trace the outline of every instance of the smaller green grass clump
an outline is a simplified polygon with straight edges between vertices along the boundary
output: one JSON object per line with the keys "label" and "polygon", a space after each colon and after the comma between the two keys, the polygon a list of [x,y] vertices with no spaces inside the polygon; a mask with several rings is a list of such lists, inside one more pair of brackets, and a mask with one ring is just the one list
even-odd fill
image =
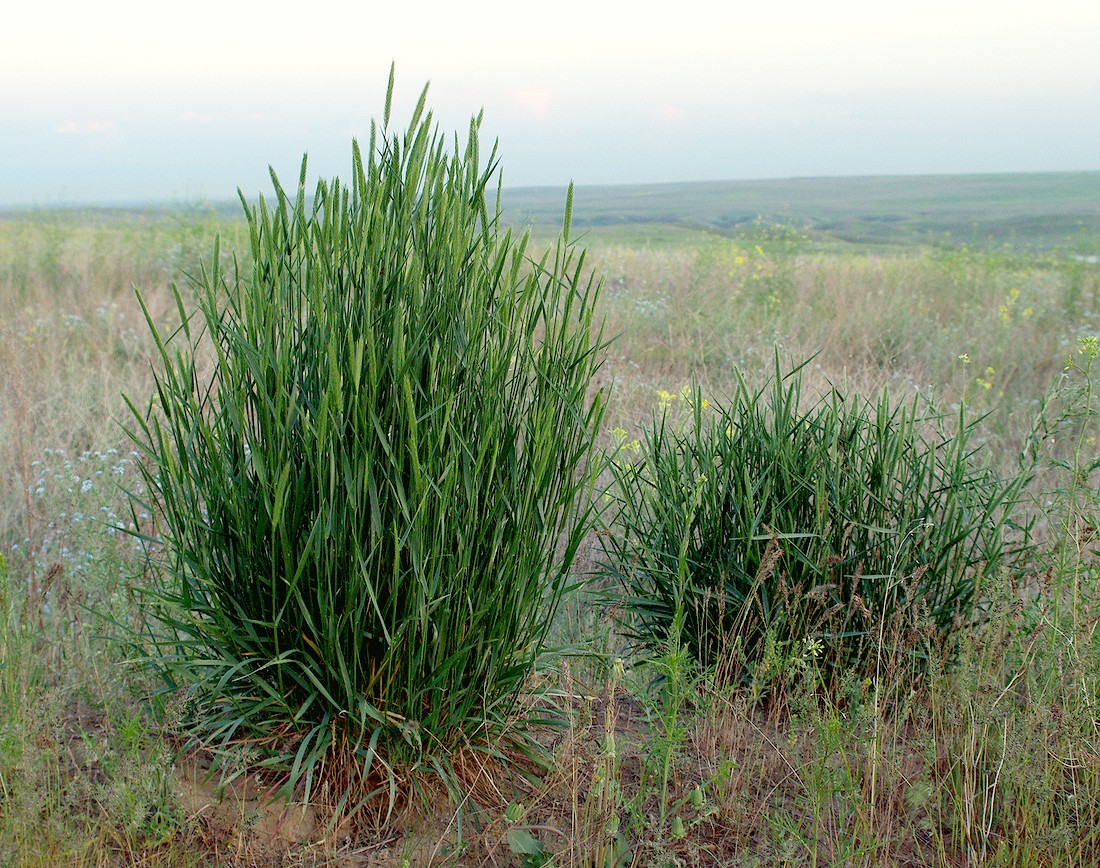
{"label": "smaller green grass clump", "polygon": [[777,355],[770,384],[755,392],[740,375],[728,404],[711,407],[698,389],[688,392],[677,415],[668,401],[641,443],[624,444],[615,463],[616,525],[602,537],[608,568],[626,591],[629,630],[642,645],[660,653],[672,638],[690,650],[699,664],[734,682],[771,677],[785,664],[809,657],[819,659],[824,672],[872,675],[886,653],[923,670],[931,642],[942,652],[958,627],[971,621],[982,580],[1020,553],[1009,539],[1009,512],[1030,476],[1025,470],[1012,479],[1000,479],[981,461],[974,422],[959,417],[955,426],[929,406],[895,406],[885,391],[876,403],[848,399],[835,391],[814,402],[803,398],[800,366],[785,375]]}
{"label": "smaller green grass clump", "polygon": [[589,395],[601,340],[592,317],[598,289],[568,242],[569,204],[562,240],[537,262],[527,254],[525,239],[500,231],[499,212],[486,205],[486,189],[496,172],[495,153],[481,166],[476,118],[464,149],[449,153],[421,99],[405,137],[387,133],[373,130],[366,161],[355,146],[351,186],[320,182],[311,200],[305,192],[305,163],[296,198],[278,186],[275,205],[245,206],[251,242],[250,273],[223,274],[215,263],[197,278],[198,312],[188,313],[179,290],[180,325],[170,336],[156,332],[160,366],[153,403],[134,417],[167,554],[152,595],[163,627],[150,658],[172,688],[185,690],[192,730],[207,745],[249,744],[261,766],[285,773],[287,788],[308,800],[321,767],[336,775],[334,790],[346,794],[381,786],[394,798],[401,775],[426,767],[453,784],[451,756],[471,746],[494,753],[500,734],[515,723],[520,697],[558,603],[571,562],[593,519],[589,489],[599,468],[594,443],[603,403]]}

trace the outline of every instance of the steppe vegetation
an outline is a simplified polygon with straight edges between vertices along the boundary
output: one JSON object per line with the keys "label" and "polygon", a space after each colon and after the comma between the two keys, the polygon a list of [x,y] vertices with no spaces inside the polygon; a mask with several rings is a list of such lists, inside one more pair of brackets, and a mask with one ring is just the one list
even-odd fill
{"label": "steppe vegetation", "polygon": [[[223,432],[202,429],[196,404],[216,364],[188,366],[211,337],[242,346],[247,323],[290,330],[325,299],[298,295],[299,315],[284,317],[247,293],[219,319],[233,277],[281,250],[308,250],[308,208],[293,197],[254,226],[208,209],[23,213],[0,219],[0,467],[0,670],[0,861],[5,864],[720,865],[1090,865],[1100,860],[1100,603],[1097,599],[1097,395],[1100,274],[1079,231],[1037,250],[1002,244],[862,244],[763,220],[719,230],[651,222],[585,230],[583,267],[604,280],[595,314],[609,339],[587,397],[605,396],[596,444],[607,460],[587,503],[604,525],[594,530],[567,509],[540,541],[537,522],[501,544],[494,492],[535,503],[522,478],[498,475],[444,502],[466,507],[456,527],[411,485],[421,470],[401,464],[410,500],[384,503],[387,534],[419,535],[407,569],[448,581],[443,561],[460,555],[480,580],[521,549],[533,559],[511,563],[507,598],[489,581],[475,599],[507,621],[493,641],[513,643],[505,666],[484,668],[415,629],[387,647],[363,610],[360,640],[402,679],[389,705],[373,673],[344,673],[342,637],[321,628],[341,620],[343,598],[295,617],[316,657],[266,696],[249,660],[289,660],[264,644],[284,609],[244,598],[248,587],[277,592],[250,569],[307,551],[319,585],[355,567],[325,561],[337,548],[263,524],[317,508],[307,490],[297,505],[280,480],[303,468],[321,478],[320,455],[353,462],[319,420],[307,446],[278,425],[294,413],[279,388],[257,403],[272,419],[222,416]],[[387,391],[362,402],[360,441],[419,419],[424,467],[460,450],[467,484],[504,469],[429,413],[379,418],[420,388],[378,357]],[[236,498],[239,466],[199,449],[208,490],[172,504],[173,436],[177,444],[239,440],[239,454],[281,455],[278,506]],[[491,441],[560,442],[583,398],[539,394],[557,367],[528,382],[526,417],[494,416],[501,392],[467,408]],[[203,575],[202,528],[212,491],[226,495],[217,508],[256,536],[231,554],[240,581],[203,609],[181,599],[176,574]],[[477,384],[501,383],[552,325],[524,315],[510,322],[531,340],[485,344]],[[282,377],[310,353],[346,364],[379,348],[309,332],[318,341],[280,359]],[[160,398],[197,424],[143,439],[139,420],[160,376]],[[461,610],[428,624],[451,594],[401,599],[435,637],[463,622]],[[332,480],[329,538],[371,512]],[[226,352],[213,393],[224,407],[235,381],[264,380]],[[189,356],[161,350],[144,316],[165,340],[200,306]],[[428,678],[454,715],[413,718]],[[383,775],[360,774],[355,759],[375,731]],[[315,386],[330,404],[347,396],[343,367]],[[569,250],[551,248],[542,270],[560,287]],[[445,331],[470,312],[446,308],[417,319]],[[558,480],[585,496],[580,452]],[[376,444],[372,468],[414,454]],[[428,352],[433,389],[455,388]],[[175,533],[182,568],[157,545]],[[381,793],[356,813],[342,796]],[[166,620],[187,642],[166,639]]]}

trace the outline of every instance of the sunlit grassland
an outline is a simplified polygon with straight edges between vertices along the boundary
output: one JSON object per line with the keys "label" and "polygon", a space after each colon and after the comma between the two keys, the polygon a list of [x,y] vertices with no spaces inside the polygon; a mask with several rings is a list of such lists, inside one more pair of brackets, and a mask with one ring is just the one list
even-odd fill
{"label": "sunlit grassland", "polygon": [[[144,701],[157,686],[123,666],[126,646],[110,641],[143,622],[133,589],[143,586],[141,554],[121,527],[155,531],[119,489],[139,486],[136,459],[118,424],[127,413],[120,394],[148,395],[155,352],[132,291],[140,287],[158,321],[172,320],[170,284],[211,254],[213,234],[222,234],[223,259],[244,248],[241,222],[200,209],[126,214],[42,212],[0,220],[0,468],[0,704],[0,862],[22,864],[267,862],[280,849],[293,864],[360,849],[387,864],[626,865],[630,864],[1079,865],[1097,860],[1100,795],[1094,533],[1096,429],[1091,417],[1044,442],[1046,462],[1019,519],[1035,518],[1041,553],[1025,573],[1002,576],[984,595],[985,620],[966,636],[955,668],[943,661],[923,691],[892,693],[888,683],[853,679],[840,691],[825,691],[812,653],[778,647],[761,691],[728,690],[670,655],[644,666],[616,634],[613,615],[582,588],[565,601],[556,638],[576,654],[549,661],[536,678],[552,685],[568,725],[545,736],[555,761],[537,784],[501,777],[479,781],[480,824],[457,827],[448,814],[391,819],[376,835],[345,841],[260,807],[252,791],[195,784],[197,757],[180,755],[173,708]],[[980,446],[997,468],[1012,469],[1047,395],[1060,384],[1091,415],[1093,397],[1072,390],[1087,384],[1081,340],[1100,333],[1100,267],[1086,260],[1096,239],[1067,228],[1053,247],[1030,188],[1017,200],[984,206],[982,221],[1027,224],[1028,250],[1002,235],[977,246],[941,242],[965,218],[929,216],[867,246],[828,233],[828,212],[815,224],[737,219],[717,232],[706,221],[596,226],[580,239],[604,283],[602,310],[612,342],[597,379],[611,389],[602,442],[639,437],[662,403],[675,410],[691,383],[716,400],[733,392],[737,368],[758,385],[770,374],[775,347],[791,365],[806,360],[807,388],[876,396],[885,387],[901,403],[923,395],[949,414],[964,406],[980,416]],[[653,672],[664,673],[667,690],[652,691]]]}

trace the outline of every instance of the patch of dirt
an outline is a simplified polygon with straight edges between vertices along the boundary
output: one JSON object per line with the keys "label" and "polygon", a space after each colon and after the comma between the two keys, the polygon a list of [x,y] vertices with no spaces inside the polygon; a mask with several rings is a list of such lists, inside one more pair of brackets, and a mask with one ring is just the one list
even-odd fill
{"label": "patch of dirt", "polygon": [[199,756],[181,756],[176,769],[176,799],[191,823],[202,830],[202,835],[228,857],[245,864],[284,864],[289,853],[315,841],[320,827],[313,807],[289,804],[285,799],[272,798],[271,791],[247,774],[225,783],[218,772],[211,770],[209,762]]}

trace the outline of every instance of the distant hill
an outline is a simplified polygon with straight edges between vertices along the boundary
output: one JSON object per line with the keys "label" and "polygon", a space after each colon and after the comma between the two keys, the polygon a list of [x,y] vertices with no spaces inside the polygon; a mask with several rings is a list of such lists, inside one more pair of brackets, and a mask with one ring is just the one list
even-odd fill
{"label": "distant hill", "polygon": [[[734,235],[748,231],[758,219],[769,226],[780,224],[800,229],[826,245],[967,244],[977,246],[1013,245],[1030,250],[1059,248],[1084,255],[1100,255],[1100,172],[858,177],[815,177],[750,181],[729,181],[576,187],[572,225],[589,239],[629,243],[681,243],[713,235]],[[239,200],[220,201],[0,209],[0,220],[49,215],[84,222],[160,219],[242,219]],[[566,193],[565,187],[506,188],[501,195],[506,223],[530,226],[536,236],[549,236],[560,229]]]}
{"label": "distant hill", "polygon": [[[772,180],[576,187],[572,222],[577,228],[649,224],[680,226],[725,234],[736,232],[757,220],[790,225],[852,243],[880,244],[945,241],[980,245],[1009,243],[1025,247],[1071,246],[1095,250],[1100,236],[1100,172],[1060,173],[859,177],[819,177]],[[502,198],[506,221],[516,224],[561,225],[565,188],[505,188]]]}

